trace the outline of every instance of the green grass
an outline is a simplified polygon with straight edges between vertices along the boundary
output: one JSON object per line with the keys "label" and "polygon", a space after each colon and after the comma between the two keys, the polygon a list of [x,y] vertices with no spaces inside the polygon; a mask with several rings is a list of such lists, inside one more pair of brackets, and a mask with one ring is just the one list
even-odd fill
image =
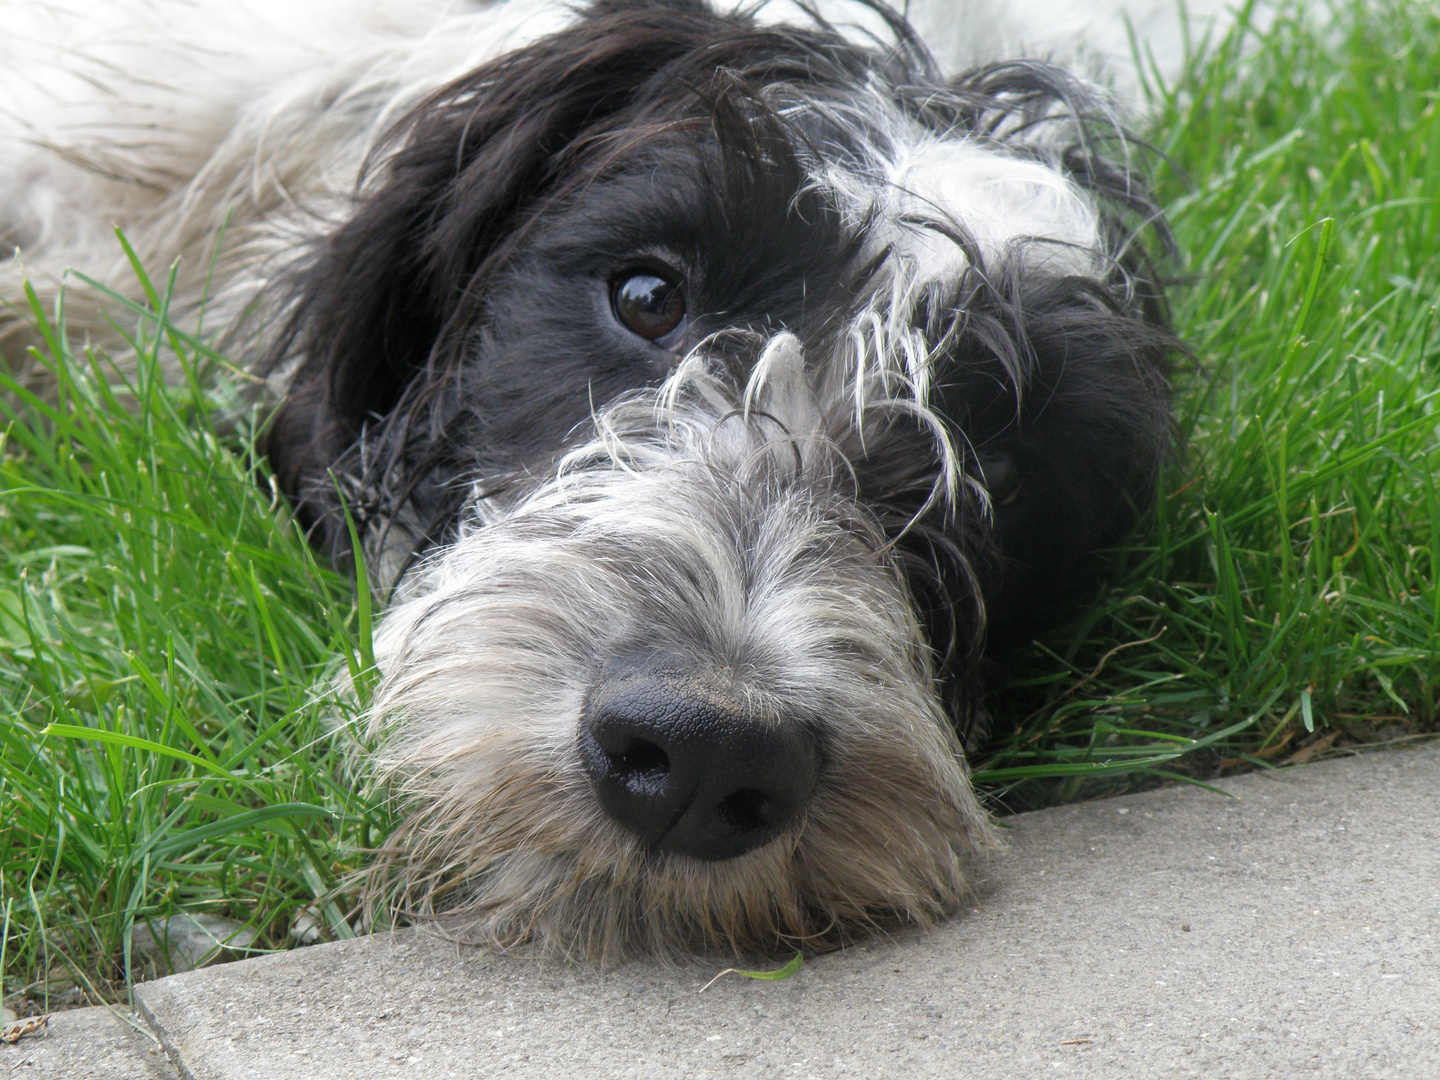
{"label": "green grass", "polygon": [[[317,564],[247,450],[253,428],[204,350],[175,332],[155,336],[159,320],[141,317],[135,343],[144,360],[140,377],[127,381],[101,359],[77,351],[52,329],[62,321],[37,310],[59,386],[51,405],[11,387],[11,421],[0,430],[0,891],[6,988],[44,1006],[48,987],[81,981],[92,1000],[113,998],[141,971],[129,947],[132,928],[177,910],[234,917],[259,931],[262,945],[281,946],[298,909],[326,898],[339,876],[358,864],[358,848],[380,842],[388,825],[382,811],[358,795],[340,741],[330,736],[329,720],[345,718],[344,705],[323,694],[337,656],[355,658],[358,621],[349,584]],[[192,377],[180,387],[165,387],[155,373],[160,355],[179,357]],[[333,934],[349,935],[344,915],[332,901],[319,908]],[[117,304],[117,320],[137,318]]]}
{"label": "green grass", "polygon": [[[1440,7],[1381,2],[1341,6],[1328,36],[1284,17],[1263,36],[1234,34],[1163,103],[1149,138],[1167,160],[1158,175],[1192,284],[1176,289],[1176,321],[1201,363],[1178,381],[1187,451],[1165,482],[1148,545],[1134,547],[1103,603],[1068,634],[1056,635],[1019,680],[1027,721],[980,766],[978,779],[1013,807],[1031,806],[1144,782],[1134,771],[1096,774],[1083,766],[1108,759],[1122,770],[1161,736],[1199,741],[1173,768],[1188,776],[1308,756],[1322,746],[1400,738],[1436,731],[1440,694],[1440,396],[1440,29]],[[1074,771],[1057,784],[1052,778],[1062,762]]]}
{"label": "green grass", "polygon": [[[1015,808],[1302,757],[1331,746],[1433,733],[1440,690],[1440,417],[1436,413],[1440,358],[1440,15],[1435,6],[1371,3],[1363,19],[1342,11],[1328,36],[1283,19],[1265,35],[1229,38],[1161,103],[1150,133],[1190,281],[1176,287],[1177,321],[1202,363],[1181,375],[1180,411],[1188,449],[1165,479],[1159,508],[1093,612],[1045,642],[992,707],[1020,730],[983,754],[976,778],[1000,805]],[[115,316],[151,363],[130,383],[54,329],[46,349],[59,379],[58,405],[11,393],[0,422],[0,954],[6,991],[43,1006],[47,987],[85,975],[95,1000],[120,996],[139,971],[128,949],[132,927],[176,911],[222,914],[254,926],[264,947],[283,947],[294,916],[314,903],[331,935],[351,933],[333,889],[388,832],[387,808],[357,787],[354,768],[327,725],[346,711],[324,688],[365,653],[369,630],[347,584],[314,561],[247,447],[254,427],[219,362],[192,338],[117,303]],[[178,387],[161,385],[153,363],[178,354],[195,377]],[[57,328],[64,313],[35,312]]]}

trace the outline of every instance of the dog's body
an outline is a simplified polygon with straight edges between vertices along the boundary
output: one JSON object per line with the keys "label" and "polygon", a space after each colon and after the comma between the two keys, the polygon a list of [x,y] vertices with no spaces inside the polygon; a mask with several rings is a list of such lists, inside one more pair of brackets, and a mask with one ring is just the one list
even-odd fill
{"label": "dog's body", "polygon": [[[51,301],[65,266],[125,288],[114,222],[153,268],[181,260],[173,314],[182,322],[202,307],[234,358],[265,375],[282,399],[267,446],[278,477],[319,542],[347,550],[341,498],[365,528],[371,575],[396,593],[376,643],[383,677],[371,715],[378,767],[415,801],[398,878],[405,904],[458,917],[476,936],[590,954],[839,939],[880,920],[939,918],[963,893],[965,859],[990,841],[963,764],[985,646],[1024,641],[1085,592],[1091,552],[1119,540],[1147,500],[1170,438],[1166,359],[1176,348],[1143,234],[1162,227],[1102,94],[1037,62],[989,63],[947,79],[902,22],[868,7],[719,16],[693,1],[603,2],[584,12],[516,0],[487,7],[312,5],[308,26],[226,9],[164,40],[111,4],[104,24],[77,24],[55,9],[16,8],[0,134],[0,237],[24,256],[0,271],[0,298],[14,303],[26,272]],[[939,4],[921,14],[952,57],[1006,40],[993,17],[969,38]],[[79,289],[66,300],[70,328],[110,341],[104,302]],[[0,312],[3,358],[22,364],[25,327]]]}

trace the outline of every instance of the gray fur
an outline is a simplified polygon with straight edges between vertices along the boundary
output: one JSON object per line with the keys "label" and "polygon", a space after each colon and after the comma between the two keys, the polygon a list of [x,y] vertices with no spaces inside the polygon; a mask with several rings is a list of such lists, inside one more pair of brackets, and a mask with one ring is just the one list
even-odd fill
{"label": "gray fur", "polygon": [[[404,855],[380,868],[372,885],[411,912],[437,914],[464,936],[508,946],[537,939],[556,952],[594,957],[695,948],[762,949],[827,942],[896,918],[928,923],[952,911],[965,890],[967,858],[992,846],[992,831],[971,790],[960,746],[935,692],[929,656],[883,530],[854,496],[845,451],[859,440],[852,394],[817,394],[814,381],[847,388],[846,381],[807,376],[797,339],[783,334],[768,342],[744,391],[708,369],[702,348],[661,387],[615,403],[597,417],[594,441],[566,456],[556,473],[513,508],[472,528],[417,572],[411,597],[390,611],[376,643],[377,663],[387,673],[370,714],[369,736],[382,742],[376,765],[417,810],[405,827]],[[658,650],[676,655],[709,691],[742,696],[750,709],[818,732],[825,762],[811,803],[784,836],[749,854],[720,863],[654,856],[600,811],[580,766],[574,740],[587,688],[611,658]],[[866,416],[889,407],[915,409],[913,401],[870,403]]]}

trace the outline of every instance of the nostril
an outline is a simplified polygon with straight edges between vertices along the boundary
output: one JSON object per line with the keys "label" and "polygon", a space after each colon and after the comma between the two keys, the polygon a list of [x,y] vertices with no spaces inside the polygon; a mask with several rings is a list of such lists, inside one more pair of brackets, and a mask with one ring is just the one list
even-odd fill
{"label": "nostril", "polygon": [[717,808],[718,814],[725,823],[738,834],[755,833],[771,828],[774,823],[773,800],[762,791],[751,787],[734,792],[721,800]]}
{"label": "nostril", "polygon": [[625,741],[623,747],[614,750],[605,748],[602,741],[601,747],[607,761],[609,773],[631,788],[658,788],[663,784],[670,770],[670,760],[664,749],[652,741],[633,736]]}

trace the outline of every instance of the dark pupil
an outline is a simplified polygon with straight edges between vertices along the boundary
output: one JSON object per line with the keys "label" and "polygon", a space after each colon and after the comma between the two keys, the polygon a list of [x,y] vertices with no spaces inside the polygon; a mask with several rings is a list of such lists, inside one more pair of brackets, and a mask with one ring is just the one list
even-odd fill
{"label": "dark pupil", "polygon": [[652,274],[637,274],[617,281],[612,288],[612,301],[617,318],[630,330],[640,336],[650,340],[661,338],[679,326],[685,314],[684,299],[677,285]]}
{"label": "dark pupil", "polygon": [[1006,505],[1011,502],[1018,496],[1022,481],[1020,469],[1010,455],[998,450],[982,449],[977,452],[976,457],[982,476],[982,480],[989,491],[993,502],[997,505]]}

